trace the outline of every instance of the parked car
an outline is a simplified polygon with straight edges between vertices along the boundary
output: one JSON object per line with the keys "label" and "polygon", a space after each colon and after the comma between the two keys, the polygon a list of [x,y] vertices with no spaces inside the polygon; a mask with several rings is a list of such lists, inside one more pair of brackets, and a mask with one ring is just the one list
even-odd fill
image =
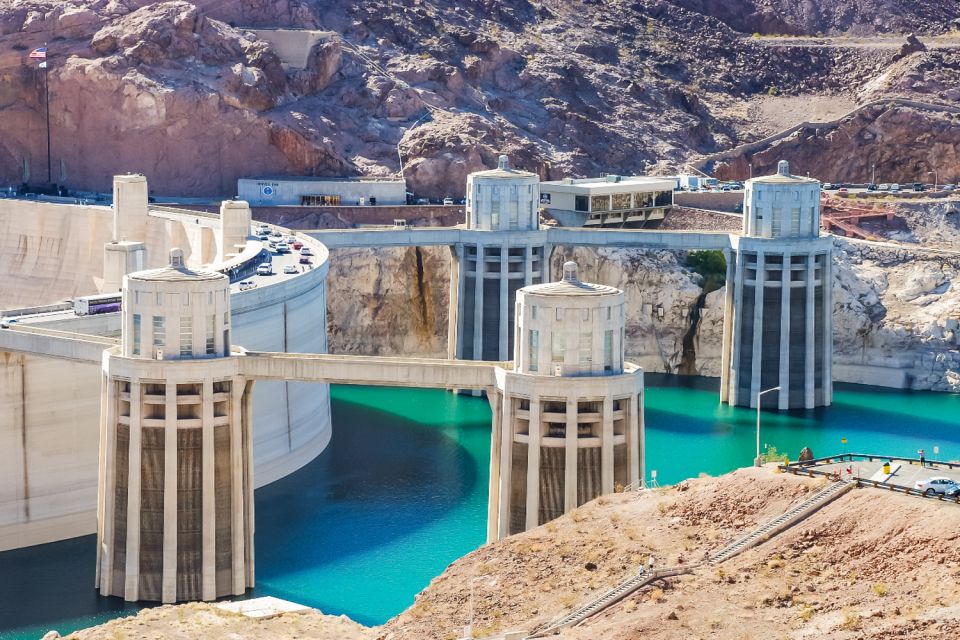
{"label": "parked car", "polygon": [[239,291],[244,291],[258,287],[256,283],[252,281],[241,281],[239,284]]}
{"label": "parked car", "polygon": [[873,183],[870,183],[866,185],[866,189],[869,191],[876,191],[877,189],[877,185]]}
{"label": "parked car", "polygon": [[454,202],[453,198],[449,197],[445,197],[443,200],[443,205],[452,205],[455,203]]}
{"label": "parked car", "polygon": [[303,256],[309,256],[313,255],[311,249],[305,246],[300,249],[300,255]]}
{"label": "parked car", "polygon": [[913,183],[913,190],[916,192],[921,192],[925,190],[923,183]]}
{"label": "parked car", "polygon": [[891,186],[889,183],[883,183],[879,184],[878,189],[880,191],[889,191]]}
{"label": "parked car", "polygon": [[285,266],[284,265],[283,272],[285,274],[294,274],[298,273],[298,270],[296,266],[297,265],[289,264]]}
{"label": "parked car", "polygon": [[954,184],[945,184],[940,186],[940,189],[944,191],[951,191],[956,190],[957,186]]}
{"label": "parked car", "polygon": [[309,256],[301,256],[299,260],[300,265],[301,264],[311,264],[311,261]]}
{"label": "parked car", "polygon": [[[924,480],[917,481],[915,484],[915,489],[922,492],[926,495],[938,494],[942,495],[955,495],[960,488],[956,480],[946,477],[931,477]],[[952,493],[948,494],[947,491],[952,491]]]}
{"label": "parked car", "polygon": [[273,275],[273,269],[272,264],[268,263],[262,263],[257,267],[256,272],[257,275],[264,276]]}
{"label": "parked car", "polygon": [[832,190],[836,187],[833,183],[829,182],[825,182],[824,184],[823,182],[822,189],[825,190]]}
{"label": "parked car", "polygon": [[890,191],[893,192],[900,192],[901,188],[900,184],[896,183],[894,183],[890,185]]}
{"label": "parked car", "polygon": [[844,194],[848,193],[848,189],[846,187],[842,187],[837,190],[838,193]]}
{"label": "parked car", "polygon": [[420,205],[426,205],[430,204],[430,202],[428,198],[418,198],[415,200],[415,204]]}
{"label": "parked car", "polygon": [[290,252],[290,248],[288,244],[284,242],[278,242],[276,245],[276,251],[282,254]]}

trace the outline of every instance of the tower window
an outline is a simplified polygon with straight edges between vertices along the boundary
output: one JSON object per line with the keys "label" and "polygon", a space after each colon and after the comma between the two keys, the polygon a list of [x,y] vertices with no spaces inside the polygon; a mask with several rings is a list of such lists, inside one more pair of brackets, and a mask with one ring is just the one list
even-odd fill
{"label": "tower window", "polygon": [[190,357],[193,353],[193,349],[192,340],[193,336],[192,317],[188,316],[184,316],[180,318],[180,357]]}
{"label": "tower window", "polygon": [[528,370],[531,372],[538,372],[539,343],[539,334],[538,330],[529,330],[529,363]]}
{"label": "tower window", "polygon": [[140,314],[133,314],[133,340],[132,351],[133,355],[141,355],[141,318]]}
{"label": "tower window", "polygon": [[215,352],[215,315],[208,315],[207,319],[205,353],[212,356]]}
{"label": "tower window", "polygon": [[165,344],[165,318],[162,316],[152,316],[153,340],[153,346],[158,347],[163,347]]}
{"label": "tower window", "polygon": [[563,363],[565,359],[565,345],[563,339],[563,335],[556,332],[551,332],[551,359],[553,363]]}
{"label": "tower window", "polygon": [[606,330],[604,333],[604,370],[608,372],[612,371],[613,365],[613,330]]}

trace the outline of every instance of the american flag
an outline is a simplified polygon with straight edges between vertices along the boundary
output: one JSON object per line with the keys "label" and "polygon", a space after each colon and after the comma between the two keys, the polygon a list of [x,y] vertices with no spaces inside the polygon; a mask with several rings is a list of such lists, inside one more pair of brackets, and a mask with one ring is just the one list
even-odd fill
{"label": "american flag", "polygon": [[47,47],[40,47],[35,49],[29,54],[29,58],[34,59],[45,59],[47,56]]}

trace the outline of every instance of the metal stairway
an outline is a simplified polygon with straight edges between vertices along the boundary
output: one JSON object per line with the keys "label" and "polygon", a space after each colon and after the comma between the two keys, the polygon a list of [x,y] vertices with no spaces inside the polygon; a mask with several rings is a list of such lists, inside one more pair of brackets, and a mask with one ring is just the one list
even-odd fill
{"label": "metal stairway", "polygon": [[776,518],[765,523],[753,531],[737,540],[709,558],[708,563],[713,566],[731,558],[746,550],[763,542],[811,514],[854,487],[855,484],[841,479],[825,487],[801,503]]}
{"label": "metal stairway", "polygon": [[[748,534],[738,539],[711,557],[707,562],[712,566],[729,559],[748,549],[761,543],[803,519],[854,487],[855,483],[841,480],[830,484],[776,518],[767,522]],[[568,614],[549,623],[547,627],[529,636],[529,638],[542,638],[553,634],[564,628],[575,625],[625,598],[637,590],[657,580],[693,572],[701,563],[697,563],[685,566],[672,567],[646,573],[641,567],[639,572],[581,607]]]}
{"label": "metal stairway", "polygon": [[539,638],[551,635],[564,628],[575,625],[625,598],[640,588],[657,580],[665,578],[692,572],[696,565],[674,567],[648,572],[641,568],[639,572],[580,608],[560,618],[553,621],[545,628],[528,637],[530,638]]}

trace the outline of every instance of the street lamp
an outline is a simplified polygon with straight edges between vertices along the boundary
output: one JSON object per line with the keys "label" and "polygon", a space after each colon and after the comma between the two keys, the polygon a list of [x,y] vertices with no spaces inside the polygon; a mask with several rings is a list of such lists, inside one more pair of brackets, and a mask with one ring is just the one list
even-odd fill
{"label": "street lamp", "polygon": [[871,184],[876,184],[875,175],[875,169],[876,165],[874,162],[872,165],[872,173]]}
{"label": "street lamp", "polygon": [[778,386],[757,392],[757,400],[756,404],[757,408],[756,439],[756,456],[754,462],[754,466],[761,467],[760,440],[761,400],[761,398],[764,394],[775,391],[779,391],[782,389]]}
{"label": "street lamp", "polygon": [[932,171],[928,171],[927,174],[933,174],[935,177],[934,187],[934,191],[937,191],[938,181],[938,174],[936,170]]}
{"label": "street lamp", "polygon": [[749,168],[749,176],[752,180],[753,176],[753,167],[752,162],[748,164]]}

